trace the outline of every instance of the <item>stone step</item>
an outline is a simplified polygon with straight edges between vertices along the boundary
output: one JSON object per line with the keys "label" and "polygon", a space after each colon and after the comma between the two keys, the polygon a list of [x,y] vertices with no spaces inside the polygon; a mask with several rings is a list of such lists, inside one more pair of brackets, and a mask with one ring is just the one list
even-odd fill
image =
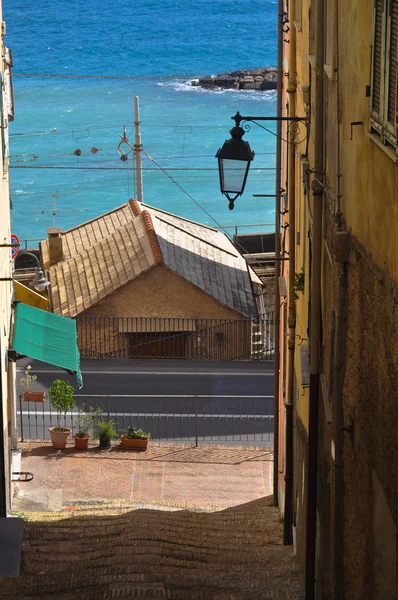
{"label": "stone step", "polygon": [[75,505],[72,512],[63,511],[54,518],[43,512],[40,521],[32,521],[34,513],[24,515],[26,520],[22,557],[21,576],[14,580],[0,580],[0,599],[11,598],[18,600],[37,600],[49,597],[65,600],[99,600],[110,598],[155,598],[173,600],[301,600],[302,583],[297,564],[290,549],[282,545],[282,528],[277,510],[262,499],[245,505],[210,513],[184,510],[131,509],[126,501],[116,507],[124,512],[114,514],[115,503]]}

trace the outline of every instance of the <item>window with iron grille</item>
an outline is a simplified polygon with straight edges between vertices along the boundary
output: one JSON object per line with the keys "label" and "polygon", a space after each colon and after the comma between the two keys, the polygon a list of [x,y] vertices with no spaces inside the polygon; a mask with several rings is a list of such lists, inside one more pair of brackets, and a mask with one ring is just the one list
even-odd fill
{"label": "window with iron grille", "polygon": [[398,84],[397,71],[398,49],[398,0],[374,0],[373,14],[372,78],[371,89],[370,126],[372,131],[380,134],[382,142],[397,148],[397,88]]}

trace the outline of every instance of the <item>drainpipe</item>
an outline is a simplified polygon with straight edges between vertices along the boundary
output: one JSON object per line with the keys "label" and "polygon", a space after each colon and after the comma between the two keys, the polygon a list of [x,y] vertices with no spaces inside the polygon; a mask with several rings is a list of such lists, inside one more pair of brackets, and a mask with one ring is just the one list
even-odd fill
{"label": "drainpipe", "polygon": [[274,505],[278,506],[279,494],[279,415],[280,359],[280,303],[279,284],[278,280],[280,275],[280,215],[281,189],[282,191],[281,178],[282,142],[282,122],[280,118],[282,114],[283,88],[283,0],[278,0],[278,68],[277,91],[277,109],[276,142],[276,170],[275,193],[275,299],[274,303],[275,319],[274,367],[274,455],[273,478],[273,491]]}
{"label": "drainpipe", "polygon": [[324,168],[323,146],[324,142],[323,130],[324,100],[323,93],[324,71],[324,8],[322,2],[317,2],[315,16],[315,104],[314,127],[314,178],[312,182],[313,210],[312,237],[312,265],[310,294],[311,310],[309,343],[310,347],[310,388],[309,411],[308,448],[307,481],[307,503],[306,548],[305,600],[315,600],[316,531],[317,523],[317,480],[318,458],[318,420],[320,377],[320,331],[321,309],[321,267],[322,233],[323,172]]}
{"label": "drainpipe", "polygon": [[[288,124],[288,191],[289,229],[289,282],[288,305],[288,365],[285,408],[286,408],[286,439],[285,462],[285,496],[284,519],[284,531],[283,542],[285,546],[293,543],[292,534],[292,502],[293,480],[293,406],[295,335],[296,319],[296,305],[294,285],[296,264],[295,266],[296,234],[295,215],[296,211],[295,202],[295,134],[296,128],[294,124]],[[288,117],[296,117],[296,94],[297,86],[296,63],[296,30],[292,20],[295,13],[295,0],[289,0],[289,20],[290,24],[289,37],[289,77],[287,91],[289,99],[288,108]]]}

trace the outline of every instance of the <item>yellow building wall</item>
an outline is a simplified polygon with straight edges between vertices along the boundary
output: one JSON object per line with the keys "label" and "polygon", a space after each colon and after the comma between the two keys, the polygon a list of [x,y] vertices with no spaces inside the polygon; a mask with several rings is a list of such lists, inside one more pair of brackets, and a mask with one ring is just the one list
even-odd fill
{"label": "yellow building wall", "polygon": [[[373,4],[371,0],[364,0],[359,12],[350,9],[349,3],[341,3],[339,19],[341,29],[346,33],[341,36],[342,57],[344,57],[344,69],[341,69],[340,90],[342,121],[341,168],[343,173],[341,206],[348,225],[352,232],[367,249],[377,264],[387,268],[394,280],[398,283],[398,208],[397,204],[398,192],[398,164],[391,157],[394,151],[386,147],[382,150],[377,144],[378,136],[369,134],[369,99],[365,97],[366,86],[370,84],[371,63],[370,46],[372,39],[372,10]],[[350,52],[351,39],[349,31],[355,31],[356,53]],[[351,139],[351,122],[363,122],[363,126],[353,126]]]}
{"label": "yellow building wall", "polygon": [[[299,298],[296,303],[296,337],[294,367],[296,388],[294,402],[295,400],[296,413],[308,434],[309,406],[309,391],[308,384],[303,385],[300,352],[300,348],[308,344],[308,302],[309,298],[310,268],[309,256],[307,196],[305,194],[304,180],[306,176],[305,167],[302,157],[308,155],[309,164],[313,163],[313,141],[310,128],[307,132],[305,125],[300,124],[296,136],[298,141],[295,150],[296,230],[296,251],[295,272],[299,273],[304,267],[305,275],[304,293],[298,293]],[[307,115],[310,106],[304,103],[306,88],[310,85],[309,38],[309,21],[308,17],[311,2],[307,0],[302,0],[301,7],[301,21],[295,20],[296,34],[296,67],[297,77],[296,110],[297,116],[303,117]],[[311,204],[311,193],[309,200]],[[309,137],[307,141],[307,133]]]}
{"label": "yellow building wall", "polygon": [[39,294],[33,290],[27,287],[18,281],[14,281],[14,288],[15,300],[34,307],[44,310],[49,310],[49,303],[48,299]]}

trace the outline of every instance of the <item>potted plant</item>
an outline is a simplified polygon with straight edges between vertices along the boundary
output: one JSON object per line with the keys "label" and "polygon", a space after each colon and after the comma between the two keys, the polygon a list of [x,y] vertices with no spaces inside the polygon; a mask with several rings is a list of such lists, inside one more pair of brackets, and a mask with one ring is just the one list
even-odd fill
{"label": "potted plant", "polygon": [[101,415],[103,409],[99,408],[95,409],[91,406],[88,412],[84,411],[84,407],[78,409],[77,424],[77,432],[73,436],[75,443],[75,448],[79,450],[83,450],[87,449],[90,437],[89,431],[94,427],[96,419]]}
{"label": "potted plant", "polygon": [[117,434],[115,427],[115,420],[113,419],[106,421],[101,417],[95,423],[97,429],[96,436],[99,440],[99,449],[106,449],[110,448],[111,444],[110,443],[112,438],[114,438]]}
{"label": "potted plant", "polygon": [[53,382],[48,391],[51,406],[57,411],[57,427],[50,427],[49,430],[53,447],[60,449],[64,449],[68,438],[71,432],[71,429],[61,426],[61,414],[66,412],[74,407],[75,401],[73,397],[74,389],[72,385],[67,380],[56,379]]}
{"label": "potted plant", "polygon": [[133,426],[128,427],[127,433],[121,435],[121,448],[135,449],[145,451],[147,448],[148,444],[151,434],[145,432],[141,429],[139,429],[132,425]]}
{"label": "potted plant", "polygon": [[25,369],[25,378],[21,378],[20,381],[21,386],[27,390],[24,393],[24,401],[44,402],[45,392],[33,392],[32,389],[33,382],[37,380],[37,376],[30,374],[31,369],[31,365],[27,365]]}

